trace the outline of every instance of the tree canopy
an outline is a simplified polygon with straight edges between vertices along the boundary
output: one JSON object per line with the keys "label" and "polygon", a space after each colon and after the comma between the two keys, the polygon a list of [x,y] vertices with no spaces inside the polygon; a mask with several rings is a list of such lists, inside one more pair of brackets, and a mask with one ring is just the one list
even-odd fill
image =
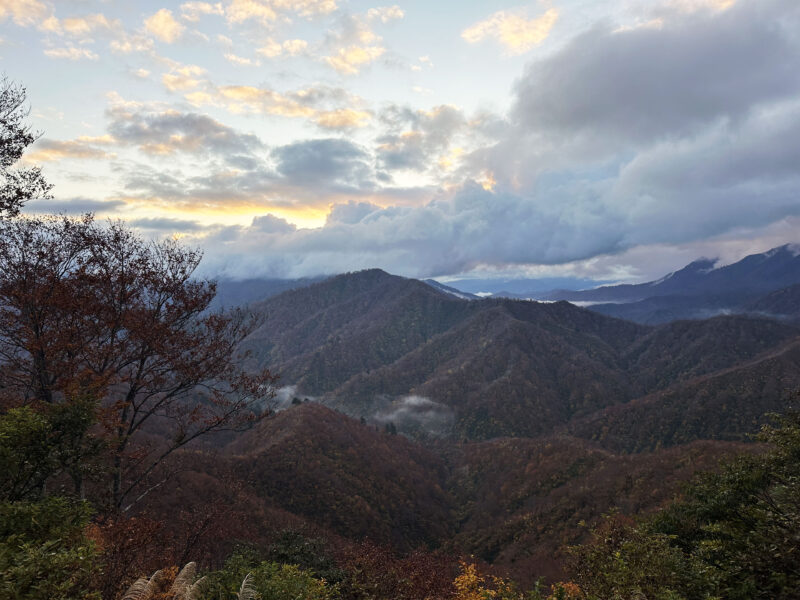
{"label": "tree canopy", "polygon": [[4,78],[0,82],[0,217],[16,216],[26,201],[36,198],[46,197],[52,186],[46,181],[39,167],[33,166],[14,167],[25,151],[38,137],[25,122],[28,112],[25,105],[26,89]]}
{"label": "tree canopy", "polygon": [[[267,370],[250,375],[241,368],[237,346],[256,324],[245,312],[208,312],[209,305],[215,294],[215,284],[192,277],[202,254],[171,240],[148,242],[119,222],[98,223],[91,217],[44,216],[0,220],[0,390],[5,404],[59,405],[90,396],[98,401],[97,415],[112,453],[112,503],[121,508],[148,480],[166,456],[200,436],[215,430],[240,428],[265,413],[274,378]],[[157,441],[140,442],[138,435],[144,431],[158,432]]]}

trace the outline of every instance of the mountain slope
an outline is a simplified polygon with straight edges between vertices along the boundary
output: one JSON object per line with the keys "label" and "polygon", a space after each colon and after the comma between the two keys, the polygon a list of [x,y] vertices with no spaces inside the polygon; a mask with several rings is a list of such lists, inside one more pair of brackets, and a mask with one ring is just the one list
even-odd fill
{"label": "mountain slope", "polygon": [[450,514],[452,500],[441,487],[446,475],[444,462],[429,451],[401,436],[385,433],[314,403],[307,403],[284,411],[262,422],[226,448],[226,454],[237,462],[236,470],[243,480],[250,481],[259,495],[276,503],[282,508],[351,539],[369,538],[380,543],[391,543],[395,548],[407,550],[421,544],[436,545],[452,533],[453,524]]}
{"label": "mountain slope", "polygon": [[800,320],[800,284],[798,284],[772,292],[746,305],[745,310],[750,313],[762,315],[781,319]]}
{"label": "mountain slope", "polygon": [[444,294],[419,281],[389,275],[378,269],[352,274],[340,275],[322,283],[289,292],[253,306],[253,310],[265,316],[265,323],[246,340],[242,349],[253,351],[253,365],[277,368],[285,382],[298,385],[306,395],[318,395],[339,386],[356,374],[379,367],[400,357],[434,335],[445,330],[470,312],[469,303]]}
{"label": "mountain slope", "polygon": [[798,408],[800,383],[800,341],[796,338],[781,346],[740,364],[676,384],[660,392],[651,394],[622,405],[611,406],[583,419],[578,419],[568,425],[567,430],[573,435],[592,440],[613,451],[628,452],[644,452],[663,447],[680,445],[698,439],[745,440],[767,420],[766,413],[781,413]]}
{"label": "mountain slope", "polygon": [[564,545],[578,543],[584,539],[590,526],[597,523],[601,516],[616,508],[624,514],[641,514],[654,510],[674,496],[682,485],[699,469],[714,469],[723,456],[753,449],[742,444],[718,442],[699,442],[654,453],[625,456],[611,453],[583,440],[562,436],[552,436],[538,439],[501,439],[464,445],[455,450],[452,457],[453,473],[449,485],[459,508],[459,526],[450,546],[507,568],[521,581],[530,581],[532,574],[558,578],[563,576],[559,569],[564,557],[558,553]]}
{"label": "mountain slope", "polygon": [[635,302],[654,297],[669,296],[730,295],[736,299],[744,295],[759,295],[795,284],[800,283],[800,247],[788,244],[761,254],[750,255],[735,263],[718,268],[714,267],[717,260],[701,259],[657,281],[642,284],[607,286],[581,291],[555,291],[542,296],[543,299],[558,300],[604,302]]}
{"label": "mountain slope", "polygon": [[[306,288],[288,292],[255,306],[266,318],[262,327],[246,341],[254,365],[268,365],[283,376],[283,385],[296,385],[297,395],[316,397],[346,413],[382,425],[396,421],[403,431],[409,431],[404,422],[413,422],[415,430],[451,433],[466,439],[488,439],[500,436],[540,436],[604,408],[623,403],[719,370],[731,368],[800,335],[799,329],[762,318],[726,317],[694,322],[677,322],[653,328],[607,317],[563,302],[545,303],[500,299],[460,300],[422,283],[373,270],[339,276]],[[769,402],[753,398],[757,407]]]}

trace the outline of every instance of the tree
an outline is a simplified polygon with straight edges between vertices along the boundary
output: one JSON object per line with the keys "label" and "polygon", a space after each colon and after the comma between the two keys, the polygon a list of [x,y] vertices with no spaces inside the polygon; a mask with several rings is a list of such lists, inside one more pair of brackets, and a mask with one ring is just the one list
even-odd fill
{"label": "tree", "polygon": [[275,378],[266,370],[252,375],[244,371],[236,348],[258,323],[242,311],[212,313],[207,310],[216,290],[215,283],[192,278],[202,254],[173,240],[147,242],[119,222],[98,225],[89,215],[78,219],[63,216],[27,217],[0,220],[0,398],[5,404],[58,405],[73,402],[73,398],[98,397],[98,417],[110,450],[111,504],[123,509],[159,484],[153,478],[169,454],[209,432],[245,427],[265,414]]}
{"label": "tree", "polygon": [[609,598],[639,598],[703,600],[712,598],[789,600],[797,598],[800,587],[800,428],[800,413],[791,413],[778,419],[778,426],[764,426],[757,439],[772,446],[767,452],[746,454],[725,463],[718,472],[700,474],[686,490],[685,496],[654,515],[637,523],[624,523],[618,518],[609,518],[595,530],[591,543],[572,548],[574,577],[589,600]]}
{"label": "tree", "polygon": [[76,486],[78,493],[82,492],[80,483],[85,472],[93,466],[93,461],[100,452],[100,440],[87,432],[94,421],[94,404],[89,400],[80,401],[76,400],[67,404],[43,406],[38,412],[29,406],[14,408],[0,416],[0,501],[40,500],[44,494],[46,481],[64,472],[69,474]]}
{"label": "tree", "polygon": [[777,426],[764,426],[756,438],[772,446],[767,453],[741,456],[725,464],[720,472],[703,474],[689,487],[683,500],[675,503],[654,517],[649,528],[655,534],[669,535],[675,547],[698,560],[715,574],[717,595],[732,599],[796,599],[800,585],[800,413],[793,412],[777,418]]}
{"label": "tree", "polygon": [[237,590],[249,588],[255,593],[251,597],[275,600],[293,600],[299,598],[307,600],[332,600],[338,597],[338,587],[329,585],[324,579],[318,579],[311,573],[297,566],[259,560],[254,552],[237,552],[227,559],[222,569],[210,573],[206,576],[202,591],[202,598],[243,598],[236,595]]}
{"label": "tree", "polygon": [[85,502],[74,503],[62,498],[52,497],[36,503],[21,502],[9,503],[0,503],[0,598],[15,600],[100,600],[100,594],[93,590],[98,561],[95,546],[85,535],[91,511]]}
{"label": "tree", "polygon": [[0,218],[17,215],[25,202],[31,199],[47,197],[51,186],[46,181],[39,167],[25,167],[13,168],[24,152],[38,137],[24,122],[28,112],[25,107],[26,91],[24,87],[14,84],[4,77],[0,83]]}
{"label": "tree", "polygon": [[710,598],[709,593],[713,588],[713,582],[697,560],[671,545],[669,536],[661,534],[654,534],[616,515],[607,517],[592,533],[593,539],[587,544],[570,548],[573,576],[587,600],[603,600],[611,598],[622,600],[637,600],[643,598],[658,600],[672,600]]}

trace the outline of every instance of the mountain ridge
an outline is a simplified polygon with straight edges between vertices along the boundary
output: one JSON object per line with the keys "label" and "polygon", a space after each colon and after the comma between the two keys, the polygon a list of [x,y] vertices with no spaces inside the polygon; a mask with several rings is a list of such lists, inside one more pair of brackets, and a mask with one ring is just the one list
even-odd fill
{"label": "mountain ridge", "polygon": [[[423,424],[427,411],[453,423],[451,434],[469,439],[487,439],[500,436],[538,436],[566,424],[571,420],[681,383],[688,377],[732,367],[800,334],[796,327],[768,319],[743,316],[719,317],[705,321],[672,323],[652,328],[613,318],[562,301],[545,303],[493,298],[464,301],[419,281],[395,276],[377,269],[338,276],[252,305],[264,316],[264,322],[243,347],[253,352],[252,365],[270,365],[283,375],[283,385],[297,386],[298,395],[314,398],[353,416],[387,421],[393,411]],[[413,407],[402,398],[419,398]]]}

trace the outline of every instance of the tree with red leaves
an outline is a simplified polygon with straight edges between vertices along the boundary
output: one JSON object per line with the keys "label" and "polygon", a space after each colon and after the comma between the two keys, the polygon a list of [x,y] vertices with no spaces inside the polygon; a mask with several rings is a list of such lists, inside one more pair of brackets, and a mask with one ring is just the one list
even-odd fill
{"label": "tree with red leaves", "polygon": [[6,406],[16,404],[51,405],[88,397],[96,398],[102,435],[110,451],[110,504],[124,509],[159,484],[157,474],[168,456],[197,438],[214,431],[240,429],[265,415],[275,379],[268,371],[253,374],[244,372],[236,348],[257,323],[243,312],[209,312],[216,284],[192,278],[202,254],[173,240],[148,242],[120,223],[98,224],[90,215],[77,219],[61,216],[0,219],[0,395]]}

